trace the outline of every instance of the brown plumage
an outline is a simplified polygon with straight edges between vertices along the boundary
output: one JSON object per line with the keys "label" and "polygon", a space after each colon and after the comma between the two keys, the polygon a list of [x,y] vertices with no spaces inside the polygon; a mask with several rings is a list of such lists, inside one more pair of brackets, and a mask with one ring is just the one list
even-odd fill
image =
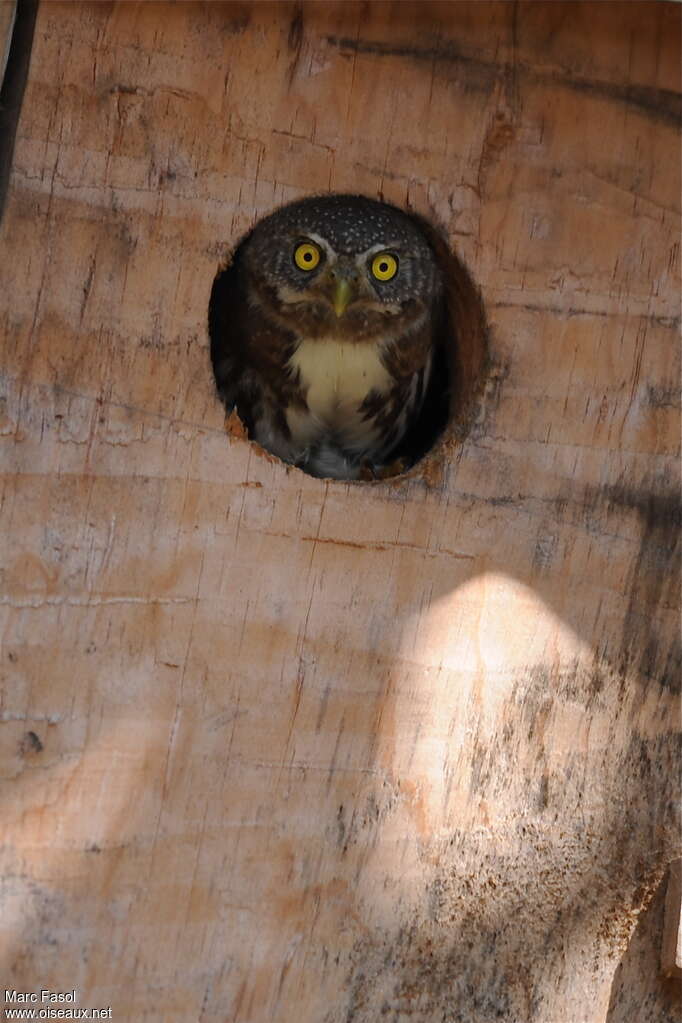
{"label": "brown plumage", "polygon": [[237,407],[251,437],[278,456],[316,476],[355,478],[361,475],[381,475],[395,458],[413,459],[409,438],[415,431],[432,375],[443,306],[442,277],[431,246],[416,220],[394,207],[358,196],[331,195],[289,204],[259,223],[238,248],[230,267],[217,278],[211,299],[210,324],[213,363],[219,390],[228,408]]}

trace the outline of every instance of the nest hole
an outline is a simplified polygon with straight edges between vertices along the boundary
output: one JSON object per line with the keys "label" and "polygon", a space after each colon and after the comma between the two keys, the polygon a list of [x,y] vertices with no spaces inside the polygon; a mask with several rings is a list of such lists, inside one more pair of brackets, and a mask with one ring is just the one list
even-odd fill
{"label": "nest hole", "polygon": [[[419,471],[419,467],[432,459],[444,460],[450,447],[448,442],[461,442],[469,429],[488,367],[487,325],[480,293],[463,261],[451,250],[444,232],[420,214],[401,210],[418,226],[429,242],[444,279],[444,301],[434,337],[433,367],[421,410],[399,443],[392,451],[387,465],[379,477],[361,472],[358,479],[365,482]],[[249,439],[253,440],[254,411],[250,385],[242,386],[238,375],[249,371],[235,361],[233,386],[228,394],[224,386],[226,353],[230,351],[230,323],[236,303],[246,301],[240,290],[237,271],[240,251],[251,236],[251,231],[242,237],[218,271],[212,287],[209,306],[209,329],[212,365],[218,391],[228,413],[236,411]],[[279,457],[278,452],[263,444],[266,450]],[[305,464],[292,463],[307,473]],[[344,478],[355,480],[357,476],[350,475]],[[318,477],[324,474],[308,472]]]}

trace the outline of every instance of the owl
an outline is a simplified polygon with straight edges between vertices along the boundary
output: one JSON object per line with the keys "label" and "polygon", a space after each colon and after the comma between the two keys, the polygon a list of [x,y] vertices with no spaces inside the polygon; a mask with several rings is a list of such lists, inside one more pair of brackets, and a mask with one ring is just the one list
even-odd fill
{"label": "owl", "polygon": [[271,453],[315,476],[341,479],[374,478],[389,474],[401,455],[400,468],[413,459],[408,444],[428,395],[443,307],[443,278],[433,247],[419,221],[396,207],[361,196],[332,194],[287,204],[259,222],[237,249],[231,265],[215,281],[209,315],[213,365],[220,394],[229,410],[236,406],[251,437]]}

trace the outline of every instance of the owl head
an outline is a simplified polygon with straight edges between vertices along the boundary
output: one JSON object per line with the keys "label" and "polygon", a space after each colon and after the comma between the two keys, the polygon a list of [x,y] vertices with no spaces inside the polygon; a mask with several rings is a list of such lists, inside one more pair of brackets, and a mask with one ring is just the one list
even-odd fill
{"label": "owl head", "polygon": [[301,200],[283,207],[260,221],[241,246],[238,255],[240,270],[246,277],[246,295],[261,311],[281,325],[312,338],[329,336],[358,341],[370,341],[402,335],[412,326],[421,326],[442,293],[442,277],[432,248],[416,220],[396,207],[357,195],[331,195]]}

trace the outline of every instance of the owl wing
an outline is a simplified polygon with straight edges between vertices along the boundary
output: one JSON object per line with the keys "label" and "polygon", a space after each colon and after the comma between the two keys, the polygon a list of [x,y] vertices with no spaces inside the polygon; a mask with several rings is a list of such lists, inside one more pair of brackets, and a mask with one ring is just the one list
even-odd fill
{"label": "owl wing", "polygon": [[297,379],[288,371],[288,364],[295,347],[294,335],[265,318],[257,306],[248,301],[247,287],[241,267],[238,263],[223,270],[215,280],[209,305],[209,330],[211,341],[211,357],[219,393],[228,411],[236,408],[250,436],[287,461],[295,460],[289,428],[284,413],[285,408],[305,404]]}
{"label": "owl wing", "polygon": [[383,354],[383,360],[391,376],[392,384],[387,394],[370,392],[362,405],[362,413],[372,424],[379,438],[375,451],[368,454],[374,464],[380,466],[399,456],[410,464],[424,452],[419,451],[420,434],[429,432],[420,428],[428,397],[433,389],[434,369],[440,367],[438,336],[433,319],[429,317],[417,331],[411,332],[388,345]]}

